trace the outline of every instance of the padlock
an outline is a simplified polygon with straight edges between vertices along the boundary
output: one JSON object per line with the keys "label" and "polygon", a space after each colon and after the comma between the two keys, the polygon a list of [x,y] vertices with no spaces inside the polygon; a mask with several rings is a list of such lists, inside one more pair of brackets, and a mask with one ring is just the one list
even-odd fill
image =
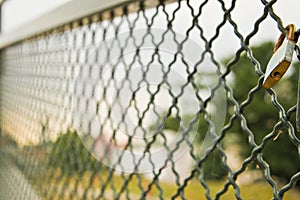
{"label": "padlock", "polygon": [[294,40],[295,26],[291,24],[287,26],[288,33],[286,37],[284,33],[282,33],[277,42],[274,48],[272,57],[271,58],[267,66],[265,76],[263,83],[264,88],[271,88],[274,84],[278,82],[286,72],[290,65],[292,61],[294,49],[296,44]]}

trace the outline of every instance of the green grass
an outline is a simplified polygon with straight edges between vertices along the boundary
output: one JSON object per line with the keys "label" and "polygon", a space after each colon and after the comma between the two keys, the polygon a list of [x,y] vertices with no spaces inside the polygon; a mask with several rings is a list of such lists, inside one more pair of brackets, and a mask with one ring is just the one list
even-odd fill
{"label": "green grass", "polygon": [[[94,174],[87,172],[80,174],[73,174],[68,176],[64,174],[58,169],[48,171],[44,177],[39,176],[31,179],[36,186],[36,189],[44,191],[44,194],[48,194],[45,199],[83,199],[83,191],[87,191],[86,199],[94,199],[99,196],[102,188],[104,187],[104,196],[110,199],[115,198],[119,194],[122,189],[123,192],[119,199],[127,199],[126,196],[127,191],[131,200],[140,199],[141,195],[148,187],[152,180],[153,179],[146,178],[137,174],[133,174],[130,178],[129,175],[123,176],[114,174],[109,179],[109,174],[105,171]],[[242,198],[246,200],[267,200],[272,199],[273,195],[272,188],[265,182],[258,182],[260,183],[239,186],[241,195]],[[150,191],[146,195],[146,199],[159,199],[159,194],[165,199],[170,199],[177,192],[178,186],[175,184],[166,183],[157,181],[156,184],[153,184]],[[184,197],[188,200],[206,200],[205,191],[204,187],[195,179],[194,179],[188,183],[184,190]],[[210,196],[213,200],[216,194],[216,193],[223,189],[225,181],[208,181],[206,182],[210,189]],[[283,200],[298,200],[300,193],[295,189],[294,189],[285,193]],[[235,191],[231,185],[227,192],[221,196],[220,200],[231,200],[236,199],[235,195]],[[70,198],[70,192],[74,195]],[[122,186],[126,183],[125,187]],[[175,199],[181,199],[180,197]]]}

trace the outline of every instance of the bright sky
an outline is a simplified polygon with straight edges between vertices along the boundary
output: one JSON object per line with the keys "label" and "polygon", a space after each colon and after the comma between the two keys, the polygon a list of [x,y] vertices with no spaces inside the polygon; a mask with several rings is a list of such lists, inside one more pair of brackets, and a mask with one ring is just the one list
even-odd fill
{"label": "bright sky", "polygon": [[[8,31],[13,29],[24,23],[28,22],[33,19],[38,17],[47,12],[67,2],[73,0],[9,0],[4,4],[3,13],[3,31]],[[274,7],[275,12],[282,18],[284,24],[287,24],[293,22],[299,27],[300,25],[299,11],[300,5],[300,0],[290,0],[286,1],[282,0],[278,0]],[[260,0],[237,0],[236,7],[239,9],[234,9],[233,16],[239,16],[237,22],[242,22],[238,25],[243,29],[247,29],[247,23],[253,16],[253,14],[262,9],[262,4]],[[214,3],[210,4],[211,11],[216,10],[216,4]],[[228,8],[232,0],[224,0]],[[218,1],[212,0],[208,2],[216,2]],[[271,33],[265,33],[268,35]],[[198,1],[201,3],[202,1]],[[101,2],[101,0],[98,1]]]}
{"label": "bright sky", "polygon": [[[2,13],[3,15],[2,29],[3,33],[8,33],[14,30],[19,26],[28,23],[33,20],[63,4],[73,0],[9,0],[4,4]],[[260,0],[237,0],[235,8],[232,12],[232,18],[237,23],[239,31],[244,35],[249,34],[253,29],[253,23],[263,14],[263,6]],[[213,35],[215,32],[217,24],[221,22],[223,15],[220,5],[217,0],[210,0],[204,8],[200,22],[206,35]],[[290,0],[286,1],[282,0],[278,0],[273,7],[276,14],[281,17],[284,25],[294,23],[298,29],[300,27],[300,18],[299,16],[300,0]],[[251,41],[251,44],[257,44],[269,40],[276,41],[280,33],[279,33],[276,22],[269,15],[267,19],[261,24],[259,32],[255,35]],[[223,28],[223,32],[221,38],[226,38],[215,42],[215,48],[224,49],[217,57],[223,57],[227,55],[226,52],[231,52],[240,45],[238,40],[233,34],[232,28],[228,25]],[[191,12],[185,4],[181,4],[183,5],[181,9],[178,13],[178,17],[182,18],[173,28],[179,33],[186,29],[182,28],[189,26]],[[189,0],[197,9],[203,1],[195,0]],[[223,0],[225,3],[227,8],[229,8],[232,0]],[[170,5],[170,9],[174,9],[176,4],[174,4],[173,8]]]}
{"label": "bright sky", "polygon": [[[54,9],[63,4],[73,0],[8,0],[4,5],[2,10],[3,18],[3,23],[2,31],[9,34],[11,32],[15,31],[18,27],[27,23]],[[238,30],[244,37],[250,33],[253,29],[254,24],[260,16],[262,16],[264,7],[261,2],[261,0],[237,0],[235,8],[230,15],[238,26]],[[215,34],[217,25],[222,21],[224,12],[221,10],[220,3],[216,0],[210,0],[204,7],[200,18],[199,19],[199,25],[203,28],[205,37],[209,39]],[[227,22],[226,24],[222,29],[220,34],[213,44],[213,51],[216,58],[221,59],[235,52],[240,46],[240,40],[234,35],[232,26]],[[300,18],[299,16],[300,0],[287,0],[289,1],[279,0],[273,7],[275,12],[282,20],[284,25],[292,23],[296,24],[297,29],[300,28]],[[280,34],[276,23],[269,15],[267,20],[266,20],[260,25],[258,33],[250,40],[250,45],[258,44],[264,41],[276,41]],[[184,35],[185,35],[192,22],[191,11],[184,1],[181,5],[181,9],[177,12],[173,26],[173,30]],[[166,27],[165,20],[159,20],[159,17],[165,17],[165,14],[159,14],[153,27],[156,28]],[[196,44],[200,44],[204,42],[199,40],[199,32],[195,31],[191,33],[190,38],[195,41]],[[205,0],[189,0],[195,9],[200,7],[198,6]],[[168,13],[172,13],[177,7],[177,3],[171,4],[166,7]],[[232,0],[224,0],[227,9],[229,8]],[[135,25],[138,28],[145,28],[145,23],[141,21],[143,23]],[[151,13],[155,13],[154,8],[148,12]],[[84,0],[75,0],[80,1],[84,4]],[[192,52],[188,55],[193,57]],[[194,10],[198,13],[198,9]]]}
{"label": "bright sky", "polygon": [[3,20],[2,31],[4,32],[8,32],[18,27],[19,26],[29,22],[33,19],[39,17],[44,14],[69,1],[71,0],[8,0],[4,5],[2,9]]}

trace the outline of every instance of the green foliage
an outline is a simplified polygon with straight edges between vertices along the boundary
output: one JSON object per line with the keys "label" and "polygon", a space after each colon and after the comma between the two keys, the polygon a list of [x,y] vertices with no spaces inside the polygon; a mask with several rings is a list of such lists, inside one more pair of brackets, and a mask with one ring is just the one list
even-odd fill
{"label": "green foliage", "polygon": [[[274,126],[279,120],[279,114],[277,109],[271,102],[271,97],[265,88],[261,88],[255,95],[251,103],[246,108],[243,113],[247,120],[247,125],[255,136],[256,142],[260,144],[264,136],[272,131]],[[265,160],[270,164],[272,174],[281,177],[289,179],[296,172],[300,170],[299,156],[295,147],[289,140],[287,131],[283,128],[283,133],[277,140],[268,143],[263,152]],[[232,66],[232,68],[234,75],[234,80],[231,86],[233,89],[234,97],[240,104],[248,98],[248,94],[258,83],[259,77],[255,69],[256,67],[244,53],[237,63]],[[276,84],[273,88],[277,93],[279,102],[283,105],[286,110],[296,104],[297,92],[297,87],[298,73],[293,72],[291,75],[287,75]],[[254,56],[259,62],[263,71],[265,71],[268,62],[272,54],[273,44],[268,42],[252,48],[253,54]],[[249,155],[251,149],[249,148],[247,136],[240,126],[239,122],[237,122],[231,131],[236,133],[241,137],[243,142],[241,144],[244,150],[244,155]],[[294,115],[290,122],[294,123],[295,119]],[[292,66],[290,71],[295,71]]]}
{"label": "green foliage", "polygon": [[276,175],[282,178],[288,179],[294,174],[300,171],[300,164],[299,160],[300,160],[297,149],[288,138],[288,134],[284,133],[275,141],[267,145],[263,151],[264,156],[265,160],[269,163],[271,170],[272,174]]}
{"label": "green foliage", "polygon": [[100,169],[101,164],[87,151],[82,142],[80,138],[76,132],[69,131],[66,133],[61,135],[58,139],[53,145],[53,149],[50,155],[49,160],[49,166],[54,167],[58,167],[66,173],[79,173],[90,169],[95,170]]}
{"label": "green foliage", "polygon": [[[246,53],[242,54],[237,63],[231,66],[233,78],[228,82],[233,91],[234,98],[240,105],[249,98],[249,92],[258,85],[262,77],[258,73],[259,69],[265,72],[267,64],[272,55],[274,44],[270,42],[267,42],[255,47],[251,47],[253,56],[258,62],[252,61]],[[271,96],[262,86],[254,95],[250,103],[242,111],[247,121],[247,127],[251,130],[255,137],[255,142],[261,145],[263,138],[273,130],[275,124],[280,120],[279,111],[272,103]],[[270,165],[272,175],[288,179],[294,174],[300,170],[299,156],[296,148],[289,139],[286,128],[282,128],[283,133],[277,140],[268,142],[263,151],[263,157]],[[286,110],[295,105],[297,101],[298,73],[294,72],[300,67],[298,61],[289,71],[273,88],[276,92],[278,96],[278,101],[283,105]],[[215,150],[203,164],[202,169],[207,179],[218,179],[225,175],[220,156]],[[232,128],[225,134],[236,134],[238,138],[238,143],[242,148],[241,156],[245,158],[249,156],[252,149],[249,144],[249,139],[247,134],[241,126],[241,122],[236,120]],[[203,116],[200,116],[199,122],[197,126],[197,132],[196,143],[200,145],[206,136],[209,126],[205,121]],[[178,130],[179,122],[175,119],[168,119],[165,128],[166,129]],[[228,115],[226,121],[228,122],[229,118],[234,111],[234,105],[227,103]],[[227,67],[231,60],[228,59],[223,62]],[[289,120],[294,124],[295,120],[295,115]],[[187,120],[192,116],[182,116]]]}
{"label": "green foliage", "polygon": [[196,143],[201,144],[205,137],[209,129],[209,125],[205,120],[203,114],[201,115],[200,116],[197,129],[197,133],[195,141]]}
{"label": "green foliage", "polygon": [[176,132],[179,130],[180,122],[178,118],[172,117],[168,117],[165,123],[164,128],[165,129],[172,130]]}
{"label": "green foliage", "polygon": [[202,168],[201,168],[204,174],[205,179],[212,180],[218,180],[222,178],[227,175],[227,172],[222,162],[222,158],[220,154],[219,154],[217,150],[214,150],[205,161],[202,166]]}
{"label": "green foliage", "polygon": [[[223,178],[227,173],[222,163],[220,154],[215,150],[209,156],[205,161],[202,166],[201,168],[204,174],[206,179],[213,180],[215,180]],[[200,115],[199,123],[195,125],[196,127],[193,131],[197,131],[197,134],[195,139],[194,142],[199,145],[202,143],[207,133],[209,125],[206,123],[203,115]],[[165,124],[164,129],[167,130],[172,130],[176,132],[179,130],[180,123],[179,119],[178,119],[174,117],[168,117]],[[189,121],[195,116],[183,116],[185,117],[184,121]]]}

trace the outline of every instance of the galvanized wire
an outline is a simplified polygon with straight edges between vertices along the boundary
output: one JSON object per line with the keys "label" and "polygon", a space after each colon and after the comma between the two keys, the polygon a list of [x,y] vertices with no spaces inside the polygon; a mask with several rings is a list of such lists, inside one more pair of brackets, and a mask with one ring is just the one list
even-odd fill
{"label": "galvanized wire", "polygon": [[[287,192],[293,189],[300,179],[300,171],[296,172],[285,185],[280,188],[278,182],[272,175],[272,171],[264,154],[264,149],[283,128],[287,130],[289,139],[295,147],[295,151],[300,149],[300,142],[291,119],[296,111],[296,105],[289,109],[279,103],[276,92],[272,89],[266,90],[279,116],[271,131],[258,143],[254,132],[249,125],[245,110],[251,106],[261,90],[264,75],[260,61],[254,56],[250,42],[258,33],[263,22],[270,17],[278,25],[278,32],[285,30],[281,20],[272,7],[277,1],[260,1],[264,12],[255,20],[252,30],[247,34],[242,33],[232,14],[236,8],[237,0],[232,0],[229,6],[222,0],[215,1],[222,11],[222,19],[215,27],[215,31],[210,37],[200,22],[204,12],[209,6],[209,0],[196,4],[192,1],[137,1],[127,2],[118,7],[102,11],[16,43],[1,50],[0,89],[1,160],[0,169],[1,186],[0,196],[18,198],[22,194],[27,193],[23,198],[40,199],[193,199],[189,195],[190,188],[197,187],[199,198],[218,199],[232,193],[232,198],[244,199],[238,179],[255,163],[263,174],[262,178],[271,187],[273,199],[282,199]],[[251,63],[256,76],[248,78],[256,80],[256,85],[244,93],[248,96],[241,101],[235,97],[236,90],[231,84],[235,66],[244,54]],[[228,160],[230,155],[223,144],[237,125],[241,136],[248,138],[246,143],[251,152],[240,164],[239,169],[233,169]],[[214,46],[222,36],[222,32],[228,26],[232,29],[233,38],[241,45],[233,52],[233,58],[226,64],[218,57]],[[225,180],[217,192],[212,192],[210,179],[204,167],[215,153],[219,157]],[[219,97],[220,91],[224,92],[225,101],[229,108],[225,108],[224,123],[220,129],[212,117],[211,107]],[[180,35],[175,27],[183,9],[189,17],[188,27]],[[214,82],[206,84],[199,83],[199,76],[210,76],[214,74]],[[184,82],[174,82],[174,71],[180,66],[180,75]],[[197,49],[188,49],[192,43],[194,32],[197,32]],[[169,133],[166,127],[171,118],[176,132]],[[186,166],[178,160],[184,157],[193,161]],[[187,104],[194,104],[192,114],[182,114],[190,108]],[[15,190],[15,181],[20,182],[21,190]],[[203,95],[203,87],[208,87],[208,95]],[[206,134],[205,139],[199,139],[196,134]],[[207,66],[212,68],[206,71],[200,71]],[[198,130],[199,123],[206,128]],[[186,103],[186,95],[192,100]],[[149,125],[148,118],[154,118]],[[157,28],[157,24],[161,24],[162,28]],[[188,55],[196,53],[194,58]],[[182,168],[187,169],[183,174]],[[230,193],[232,187],[234,192]]]}

